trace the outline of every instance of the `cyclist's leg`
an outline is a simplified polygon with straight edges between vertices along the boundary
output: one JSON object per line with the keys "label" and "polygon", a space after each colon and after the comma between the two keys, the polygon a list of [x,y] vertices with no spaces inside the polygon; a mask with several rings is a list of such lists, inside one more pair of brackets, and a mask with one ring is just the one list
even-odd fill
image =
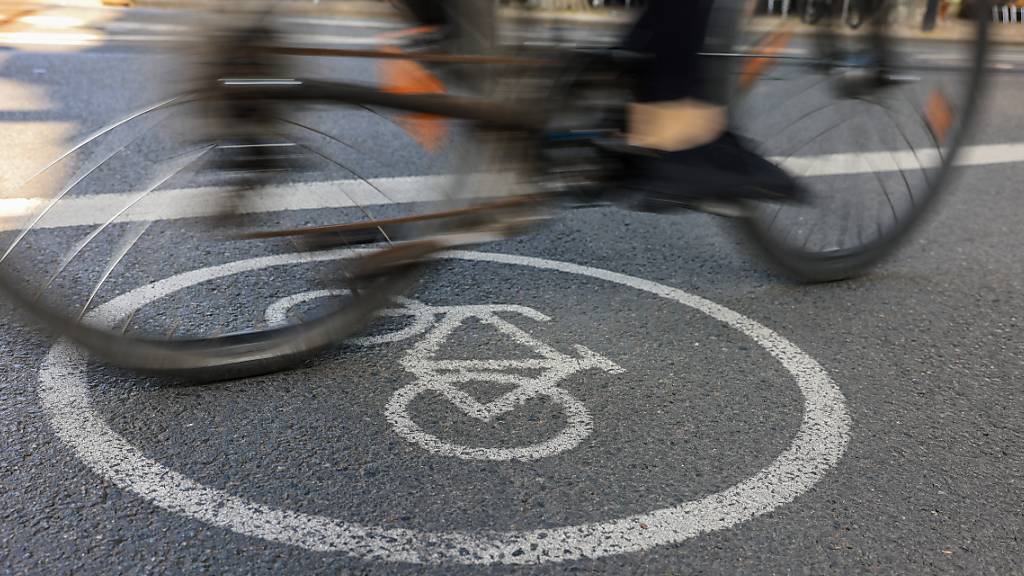
{"label": "cyclist's leg", "polygon": [[426,25],[440,25],[444,23],[445,19],[444,9],[442,3],[438,0],[393,0],[393,3],[406,10],[419,22]]}
{"label": "cyclist's leg", "polygon": [[712,4],[711,0],[680,1],[676,0],[653,0],[635,27],[627,41],[627,48],[652,54],[654,58],[654,63],[641,88],[640,98],[644,101],[668,101],[689,97],[694,86],[698,64],[697,55],[703,44]]}
{"label": "cyclist's leg", "polygon": [[712,18],[712,0],[683,1],[671,0],[654,0],[634,28],[626,43],[628,49],[653,54],[654,62],[647,75],[641,80],[637,103],[631,107],[631,141],[633,145],[665,151],[683,150],[711,142],[724,133],[726,116],[724,94],[713,94],[714,98],[706,97],[706,93],[719,92],[704,86],[712,74],[704,71],[698,54],[704,45]]}
{"label": "cyclist's leg", "polygon": [[639,174],[636,186],[644,192],[642,209],[660,210],[680,206],[692,206],[698,199],[730,200],[744,198],[788,199],[796,197],[798,191],[792,179],[783,171],[747,148],[727,131],[728,113],[727,105],[731,83],[727,60],[702,58],[699,52],[725,52],[731,49],[742,8],[742,0],[654,0],[629,39],[633,47],[652,53],[654,60],[647,77],[641,79],[638,101],[630,109],[630,145],[646,150],[634,162]]}

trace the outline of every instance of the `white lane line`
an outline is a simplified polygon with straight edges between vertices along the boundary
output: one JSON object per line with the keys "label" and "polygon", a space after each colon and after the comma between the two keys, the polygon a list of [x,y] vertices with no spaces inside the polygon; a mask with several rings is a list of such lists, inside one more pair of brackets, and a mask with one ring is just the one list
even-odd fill
{"label": "white lane line", "polygon": [[[575,525],[558,525],[518,531],[486,531],[459,529],[437,532],[364,524],[267,505],[201,483],[145,455],[108,425],[92,404],[87,356],[65,339],[51,347],[40,370],[38,393],[54,431],[93,472],[163,509],[241,534],[324,553],[342,553],[372,561],[455,564],[538,564],[579,560],[639,552],[729,528],[790,503],[815,486],[840,460],[849,441],[851,421],[842,392],[822,366],[781,335],[747,317],[714,302],[676,288],[616,272],[564,262],[496,253],[450,252],[444,258],[503,264],[588,277],[657,296],[691,309],[744,334],[774,358],[792,376],[803,400],[802,424],[788,447],[757,473],[714,494],[619,518],[607,518]],[[139,308],[190,286],[255,270],[340,259],[352,254],[348,250],[260,257],[194,270],[134,289],[98,307],[89,319],[109,326]],[[460,486],[445,486],[456,494]]]}
{"label": "white lane line", "polygon": [[[453,176],[434,176],[416,176],[370,179],[370,183],[354,180],[339,180],[281,185],[269,190],[252,194],[245,209],[248,214],[395,204],[439,200],[444,198],[452,184]],[[850,175],[900,170],[908,171],[937,165],[940,156],[935,149],[924,149],[915,153],[906,151],[822,155],[775,160],[792,172],[813,177]],[[120,222],[167,220],[202,217],[216,214],[226,187],[171,189],[155,193],[124,215]],[[130,192],[79,196],[62,200],[36,226],[42,229],[96,225],[128,203],[135,196]],[[965,146],[957,163],[961,166],[978,166],[1024,162],[1024,143]],[[26,219],[46,206],[48,198],[0,198],[0,231],[19,229]]]}
{"label": "white lane line", "polygon": [[[940,159],[939,150],[932,148],[913,151],[904,151],[857,153],[843,153],[785,159],[781,158],[772,158],[776,162],[782,164],[788,171],[812,177],[862,174],[876,172],[892,172],[900,170],[909,171],[938,166]],[[1024,161],[1024,143],[1013,143],[964,146],[957,161],[957,166],[976,166],[1012,163]]]}
{"label": "white lane line", "polygon": [[[371,179],[370,184],[357,180],[341,180],[283,185],[247,196],[243,212],[259,213],[382,205],[443,199],[454,179],[449,176],[415,176]],[[201,188],[175,189],[153,193],[123,215],[119,222],[166,220],[200,217],[217,214],[225,199],[226,186]],[[60,201],[35,226],[42,229],[101,224],[111,214],[122,208],[137,195],[130,193],[114,193],[78,196]],[[25,218],[33,215],[46,206],[50,200],[44,198],[0,198],[0,230],[18,229]]]}

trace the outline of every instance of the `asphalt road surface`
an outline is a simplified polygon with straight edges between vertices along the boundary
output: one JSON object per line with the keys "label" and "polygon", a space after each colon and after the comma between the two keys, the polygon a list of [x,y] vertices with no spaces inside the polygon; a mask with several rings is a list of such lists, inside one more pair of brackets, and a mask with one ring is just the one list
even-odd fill
{"label": "asphalt road surface", "polygon": [[[861,279],[816,286],[795,285],[749,253],[724,222],[698,213],[659,217],[603,207],[569,212],[527,237],[453,253],[372,331],[295,370],[207,386],[170,383],[89,362],[72,348],[41,333],[6,301],[0,301],[0,484],[0,571],[12,574],[156,573],[513,574],[1021,573],[1024,518],[1021,502],[1024,430],[1022,303],[1024,113],[1020,106],[1024,52],[1005,47],[986,98],[973,153],[938,212],[892,260]],[[6,10],[0,34],[0,179],[5,220],[33,201],[32,194],[13,187],[82,136],[154,98],[179,64],[151,44],[169,43],[193,28],[195,16],[166,12],[63,9],[23,12],[17,7]],[[143,306],[135,321],[183,334],[279,320],[315,307],[324,294],[313,292],[334,255],[309,263],[277,245],[201,241],[190,235],[205,209],[195,192],[224,185],[203,173],[188,182],[168,181],[159,194],[163,220],[131,212],[74,262],[52,288],[54,293],[92,285],[123,236],[145,238],[94,299],[113,313]],[[460,154],[425,156],[400,128],[366,111],[306,110],[303,123],[346,138],[346,163],[391,197],[442,176]],[[31,245],[51,260],[79,242],[99,207],[145,187],[156,159],[173,158],[168,143],[158,137],[120,155],[47,224],[48,240]],[[327,200],[323,190],[345,185],[352,194],[370,193],[341,168],[289,177],[291,207],[264,203],[257,218],[276,226],[316,224],[359,208]],[[361,46],[385,43],[394,23],[365,20],[311,22],[300,18],[288,24],[290,33],[319,44]],[[312,63],[309,72],[371,78],[370,64]],[[181,136],[196,126],[167,122],[162,133]],[[596,34],[583,28],[557,33],[559,42]],[[401,208],[368,200],[383,215]],[[473,375],[454,383],[449,376],[460,369]]]}

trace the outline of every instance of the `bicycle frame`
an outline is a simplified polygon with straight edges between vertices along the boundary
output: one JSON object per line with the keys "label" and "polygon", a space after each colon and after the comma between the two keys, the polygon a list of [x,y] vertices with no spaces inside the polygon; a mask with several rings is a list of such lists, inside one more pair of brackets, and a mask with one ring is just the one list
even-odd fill
{"label": "bicycle frame", "polygon": [[525,105],[503,102],[492,99],[439,94],[400,94],[387,92],[375,87],[353,83],[312,80],[286,79],[221,79],[222,85],[237,96],[259,100],[332,102],[340,104],[364,106],[379,106],[407,112],[427,114],[449,118],[477,121],[490,128],[531,131],[541,131],[547,123],[548,111],[538,110],[535,104]]}
{"label": "bicycle frame", "polygon": [[[389,92],[374,86],[346,82],[287,78],[267,79],[224,78],[220,80],[223,87],[229,89],[231,93],[245,98],[294,101],[327,102],[344,105],[375,106],[406,112],[479,122],[487,128],[533,132],[543,131],[553,111],[532,102],[527,104],[502,101],[494,98],[462,96],[447,94],[409,94]],[[520,68],[549,68],[566,66],[564,58],[502,56],[436,53],[414,54],[381,51],[263,45],[253,47],[271,54],[289,56],[333,57],[385,60],[407,60],[421,63],[475,65]],[[770,46],[756,46],[747,52],[701,53],[701,57],[729,60],[738,59],[772,65],[783,63],[792,65],[815,66],[834,64],[816,56],[800,56],[775,53]],[[946,64],[918,64],[913,65],[918,70],[952,71],[957,67]],[[872,63],[860,64],[845,62],[843,68],[872,67]],[[898,71],[901,66],[890,64],[890,70]]]}

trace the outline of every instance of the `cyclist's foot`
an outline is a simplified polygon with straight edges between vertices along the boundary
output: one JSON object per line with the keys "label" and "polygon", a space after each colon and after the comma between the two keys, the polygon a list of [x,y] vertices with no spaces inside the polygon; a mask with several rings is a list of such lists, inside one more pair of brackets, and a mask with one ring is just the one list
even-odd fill
{"label": "cyclist's foot", "polygon": [[796,180],[783,170],[747,147],[734,134],[726,133],[711,143],[691,149],[675,152],[661,152],[635,147],[621,150],[628,155],[633,177],[626,187],[635,194],[629,207],[640,211],[663,212],[678,209],[698,209],[730,216],[744,216],[743,201],[764,201],[797,202],[802,200],[803,192]]}

